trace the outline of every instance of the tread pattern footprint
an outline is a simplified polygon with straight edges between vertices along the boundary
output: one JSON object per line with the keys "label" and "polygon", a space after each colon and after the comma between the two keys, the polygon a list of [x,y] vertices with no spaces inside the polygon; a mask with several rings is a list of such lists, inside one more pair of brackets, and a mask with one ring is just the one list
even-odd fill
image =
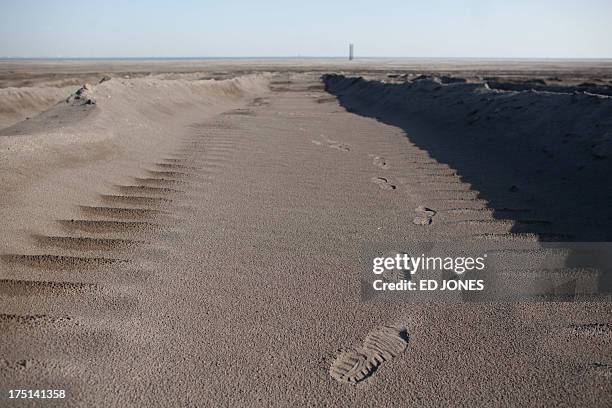
{"label": "tread pattern footprint", "polygon": [[374,165],[381,168],[382,169],[388,169],[389,167],[389,165],[385,158],[380,156],[373,156],[373,165]]}
{"label": "tread pattern footprint", "polygon": [[420,206],[415,209],[416,215],[412,222],[417,225],[428,225],[432,223],[433,218],[437,213],[436,211],[424,206]]}
{"label": "tread pattern footprint", "polygon": [[350,147],[348,144],[340,143],[336,143],[334,144],[330,144],[329,147],[345,152],[349,152],[350,151]]}
{"label": "tread pattern footprint", "polygon": [[401,354],[406,350],[408,342],[408,335],[406,329],[388,326],[384,326],[376,329],[369,333],[364,342],[361,348],[341,351],[336,357],[329,370],[330,376],[340,382],[354,385],[365,380],[374,374],[381,364]]}
{"label": "tread pattern footprint", "polygon": [[388,179],[383,177],[374,177],[371,179],[373,183],[377,184],[381,189],[386,190],[395,190],[396,186],[390,183]]}

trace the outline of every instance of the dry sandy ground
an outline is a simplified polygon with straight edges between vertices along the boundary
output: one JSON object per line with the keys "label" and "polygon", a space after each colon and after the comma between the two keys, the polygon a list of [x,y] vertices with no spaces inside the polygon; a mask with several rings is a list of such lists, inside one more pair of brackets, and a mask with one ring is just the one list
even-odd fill
{"label": "dry sandy ground", "polygon": [[[612,117],[609,99],[598,95],[597,103],[554,99],[554,109],[534,110],[536,118],[509,113],[496,117],[500,97],[513,95],[528,110],[532,99],[493,90],[449,88],[430,78],[400,85],[328,77],[323,86],[320,71],[351,71],[345,64],[303,64],[293,72],[281,63],[226,63],[206,68],[177,66],[170,76],[171,65],[92,70],[81,66],[2,66],[2,78],[14,77],[13,89],[44,88],[22,107],[1,117],[9,127],[0,131],[0,231],[0,389],[35,388],[66,389],[64,406],[609,406],[612,402],[612,326],[609,302],[419,303],[362,300],[360,290],[365,243],[444,242],[487,248],[492,242],[523,250],[508,273],[518,273],[538,256],[532,247],[545,237],[610,240],[605,204],[611,192],[603,177],[611,166],[603,142]],[[587,139],[553,151],[561,165],[542,162],[543,176],[527,177],[521,157],[503,163],[513,177],[504,178],[495,152],[506,149],[515,117],[527,122],[558,120],[567,102],[579,106],[578,112],[596,112],[598,128],[590,115]],[[507,72],[487,67],[505,80],[566,75],[565,81],[576,86],[586,78],[609,81],[609,66],[522,66]],[[545,169],[553,167],[569,178],[566,153],[582,145],[578,156],[589,177],[569,180],[583,189],[571,190],[571,201],[587,193],[590,205],[559,205],[546,212],[541,207],[560,199],[556,178]],[[541,148],[554,136],[547,135],[510,154],[541,160],[551,154]],[[69,85],[70,75],[94,83],[77,98],[54,100]],[[364,64],[351,70],[396,83],[388,65]],[[436,209],[432,224],[415,225],[415,209],[420,206]],[[499,127],[490,128],[472,120],[475,114],[485,123],[487,114]],[[472,66],[470,81],[491,73]],[[3,401],[2,406],[37,405],[34,401]],[[553,183],[546,194],[536,194],[546,179]],[[423,67],[393,66],[413,75]],[[533,211],[528,222],[519,220],[520,211]],[[113,79],[97,85],[98,78],[109,71]],[[543,128],[521,122],[522,132]],[[460,99],[471,108],[451,108]],[[479,147],[489,159],[477,162]],[[33,117],[15,124],[19,114]],[[63,70],[65,78],[48,77]],[[493,132],[500,140],[485,140]]]}

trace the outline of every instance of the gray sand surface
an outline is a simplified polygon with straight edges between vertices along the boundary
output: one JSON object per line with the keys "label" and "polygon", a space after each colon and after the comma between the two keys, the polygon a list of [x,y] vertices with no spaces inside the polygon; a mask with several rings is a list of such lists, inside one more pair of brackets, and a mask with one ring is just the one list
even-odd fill
{"label": "gray sand surface", "polygon": [[[550,231],[581,237],[606,240],[609,224],[563,222],[565,215],[585,220],[584,214],[561,204],[551,216],[552,226],[518,231],[511,215],[503,220],[498,210],[508,204],[489,179],[478,179],[460,159],[471,158],[473,144],[453,141],[450,151],[440,149],[446,133],[430,123],[443,115],[423,90],[431,116],[420,113],[409,103],[384,110],[369,87],[361,98],[350,90],[320,79],[321,72],[349,71],[345,64],[306,64],[292,71],[286,63],[225,64],[200,71],[227,71],[216,80],[201,79],[199,67],[163,67],[91,70],[73,66],[64,69],[66,78],[83,78],[113,71],[113,79],[93,86],[94,105],[62,101],[78,88],[50,77],[46,66],[2,66],[0,78],[8,78],[7,70],[17,71],[44,95],[19,112],[47,111],[21,122],[13,111],[2,117],[7,128],[0,130],[0,232],[0,390],[31,387],[67,390],[62,406],[567,406],[610,406],[612,402],[612,309],[609,302],[440,303],[366,302],[359,295],[364,243],[443,242],[487,248],[493,235],[509,248],[528,247]],[[364,381],[349,385],[330,376],[330,369],[347,349],[366,353],[380,345],[384,349],[368,354],[383,360]],[[520,66],[511,68],[523,78],[565,74],[571,86],[579,82],[568,75],[609,79],[609,66]],[[426,65],[418,66],[364,64],[348,72],[390,81],[386,71],[416,71]],[[601,177],[612,159],[580,155],[592,177]],[[590,212],[603,220],[610,218],[601,200],[609,196],[610,186],[601,185]],[[612,124],[608,98],[597,104],[602,135]],[[420,212],[434,221],[414,223],[418,207],[435,208],[435,213]],[[483,67],[460,66],[473,82]],[[456,137],[468,137],[472,131],[465,124],[454,127]],[[499,135],[512,118],[497,118]],[[380,326],[402,327],[402,333],[380,331]],[[71,89],[51,105],[56,89]],[[528,255],[515,265],[517,272],[531,262]],[[551,197],[535,195],[534,208]],[[154,72],[125,78],[125,71]],[[515,77],[493,66],[499,78]],[[458,121],[449,116],[446,131]],[[520,170],[521,159],[508,160]],[[0,406],[20,406],[1,399]],[[446,72],[443,64],[431,72]],[[512,185],[503,179],[503,192]],[[18,401],[24,407],[38,402]]]}

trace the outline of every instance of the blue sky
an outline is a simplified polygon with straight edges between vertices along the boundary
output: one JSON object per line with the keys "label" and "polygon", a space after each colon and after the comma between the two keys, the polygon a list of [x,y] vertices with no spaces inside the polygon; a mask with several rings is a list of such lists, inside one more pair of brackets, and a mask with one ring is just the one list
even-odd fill
{"label": "blue sky", "polygon": [[107,0],[98,2],[82,0],[0,0],[0,56],[27,57],[159,57],[203,56],[207,57],[270,56],[345,56],[349,42],[355,43],[356,56],[421,57],[447,57],[612,58],[612,0],[555,1],[543,0],[487,0],[353,1],[287,0],[244,1],[236,0],[201,1],[174,0],[124,1]]}

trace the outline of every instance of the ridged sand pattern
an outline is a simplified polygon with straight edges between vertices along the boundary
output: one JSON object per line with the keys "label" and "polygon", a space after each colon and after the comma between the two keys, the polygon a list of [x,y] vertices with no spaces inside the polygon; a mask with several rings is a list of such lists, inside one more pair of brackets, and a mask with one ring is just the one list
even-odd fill
{"label": "ridged sand pattern", "polygon": [[191,176],[188,173],[180,171],[173,171],[153,170],[147,170],[147,173],[151,174],[153,176],[163,178],[178,179]]}
{"label": "ridged sand pattern", "polygon": [[109,250],[131,248],[146,241],[140,241],[128,239],[108,238],[81,237],[59,236],[46,236],[38,235],[34,237],[39,244],[74,250]]}
{"label": "ridged sand pattern", "polygon": [[72,231],[82,231],[94,233],[114,233],[146,231],[156,230],[160,228],[159,224],[143,221],[128,221],[106,220],[59,220],[58,223],[62,225],[65,229]]}
{"label": "ridged sand pattern", "polygon": [[184,181],[171,178],[157,177],[147,177],[143,178],[137,177],[133,179],[139,183],[143,185],[152,186],[157,186],[161,187],[172,186],[183,185],[188,184]]}
{"label": "ridged sand pattern", "polygon": [[478,198],[479,193],[475,191],[470,191],[447,189],[433,189],[424,192],[427,193],[433,198],[438,199],[463,200],[472,200]]}
{"label": "ridged sand pattern", "polygon": [[162,162],[179,164],[185,162],[185,159],[173,157],[169,158],[162,158],[161,160]]}
{"label": "ridged sand pattern", "polygon": [[79,206],[82,213],[87,216],[93,217],[97,217],[105,219],[111,218],[117,220],[138,220],[149,219],[167,214],[163,211],[154,209],[142,208],[111,207],[101,206]]}
{"label": "ridged sand pattern", "polygon": [[337,98],[334,96],[323,96],[315,99],[317,103],[337,103]]}
{"label": "ridged sand pattern", "polygon": [[354,385],[366,379],[375,373],[381,364],[399,355],[405,351],[408,343],[408,336],[405,328],[400,328],[388,326],[384,326],[374,330],[367,335],[362,347],[352,350],[343,350],[336,357],[329,370],[331,377],[340,382],[346,383]]}
{"label": "ridged sand pattern", "polygon": [[53,281],[23,280],[21,279],[0,279],[0,295],[13,297],[14,296],[30,296],[33,294],[46,294],[69,293],[77,293],[97,291],[101,289],[99,285],[91,283],[77,282]]}
{"label": "ridged sand pattern", "polygon": [[108,203],[119,203],[137,205],[161,205],[166,204],[172,202],[172,199],[159,197],[144,196],[122,195],[118,195],[100,194],[102,200]]}
{"label": "ridged sand pattern", "polygon": [[612,335],[612,323],[586,323],[584,324],[576,324],[569,326],[575,333],[589,335]]}
{"label": "ridged sand pattern", "polygon": [[161,168],[175,170],[199,170],[198,168],[194,166],[190,166],[182,164],[172,163],[156,163],[156,167],[157,166]]}
{"label": "ridged sand pattern", "polygon": [[236,149],[236,145],[234,144],[218,144],[216,145],[207,147],[205,151],[209,154],[217,153],[215,154],[224,154],[231,153]]}
{"label": "ridged sand pattern", "polygon": [[127,194],[149,194],[153,195],[160,194],[179,194],[184,193],[184,191],[172,188],[164,187],[156,187],[144,185],[117,185],[116,188],[121,192]]}
{"label": "ridged sand pattern", "polygon": [[0,259],[10,263],[19,264],[35,268],[39,268],[51,270],[72,270],[98,268],[99,267],[128,261],[119,259],[100,257],[63,256],[61,255],[39,254],[26,255],[22,254],[8,254],[6,255],[1,255]]}
{"label": "ridged sand pattern", "polygon": [[74,319],[69,316],[52,316],[44,314],[21,315],[15,314],[0,314],[0,325],[21,326],[34,326],[46,324],[52,324],[72,322]]}
{"label": "ridged sand pattern", "polygon": [[254,116],[255,114],[256,113],[251,110],[247,109],[236,109],[232,110],[222,113],[222,115],[239,115],[250,116]]}
{"label": "ridged sand pattern", "polygon": [[257,97],[258,98],[254,98],[249,104],[249,106],[268,106],[270,103],[268,99],[267,98]]}
{"label": "ridged sand pattern", "polygon": [[479,233],[470,235],[470,237],[480,239],[492,241],[506,241],[510,240],[515,241],[538,242],[556,242],[567,241],[572,239],[571,235],[559,233],[536,232],[538,233]]}

